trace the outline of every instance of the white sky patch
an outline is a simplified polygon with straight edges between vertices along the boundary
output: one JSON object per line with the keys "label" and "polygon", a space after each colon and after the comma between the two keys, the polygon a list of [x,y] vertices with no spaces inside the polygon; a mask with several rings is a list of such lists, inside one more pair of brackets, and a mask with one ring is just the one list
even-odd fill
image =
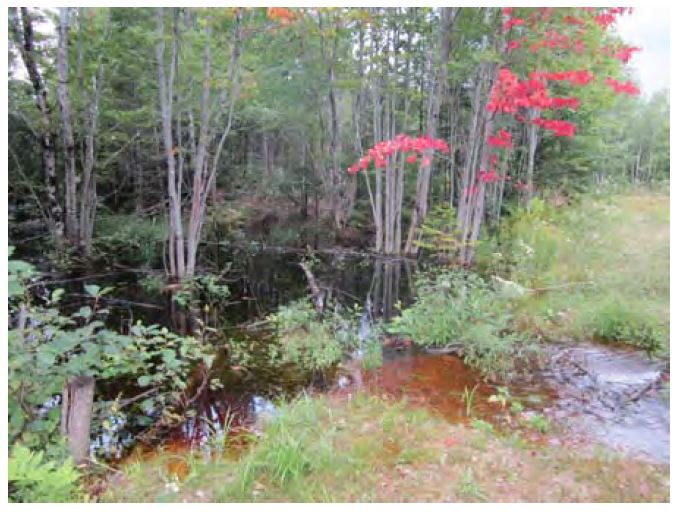
{"label": "white sky patch", "polygon": [[619,17],[616,26],[617,31],[621,38],[631,46],[641,47],[642,51],[635,53],[629,63],[629,67],[634,70],[635,77],[639,82],[643,94],[648,96],[655,92],[670,87],[670,19],[669,6],[663,5],[658,7],[647,5],[635,8],[632,14]]}

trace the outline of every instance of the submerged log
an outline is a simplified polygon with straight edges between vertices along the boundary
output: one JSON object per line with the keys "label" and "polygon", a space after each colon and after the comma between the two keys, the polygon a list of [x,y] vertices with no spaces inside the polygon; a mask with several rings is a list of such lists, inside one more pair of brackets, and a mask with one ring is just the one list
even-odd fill
{"label": "submerged log", "polygon": [[90,442],[90,432],[95,382],[94,378],[86,376],[78,376],[69,379],[64,387],[61,418],[61,434],[67,437],[70,452],[76,464],[82,464],[88,459]]}

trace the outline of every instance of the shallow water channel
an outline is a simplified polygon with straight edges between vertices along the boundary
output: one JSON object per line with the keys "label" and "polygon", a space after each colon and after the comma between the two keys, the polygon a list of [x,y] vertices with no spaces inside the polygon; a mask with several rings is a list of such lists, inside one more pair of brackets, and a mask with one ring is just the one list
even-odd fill
{"label": "shallow water channel", "polygon": [[[248,373],[236,374],[217,357],[212,374],[226,386],[220,391],[205,391],[192,414],[184,423],[149,443],[138,445],[134,429],[121,422],[109,433],[93,435],[92,451],[114,461],[135,447],[151,454],[154,447],[177,452],[189,451],[208,456],[214,451],[223,451],[214,443],[235,432],[257,433],[263,420],[276,416],[275,399],[288,398],[305,391],[314,394],[353,394],[358,390],[408,401],[428,409],[453,422],[468,422],[471,417],[485,420],[499,427],[514,419],[506,408],[490,398],[498,393],[497,385],[486,382],[454,355],[429,354],[412,347],[394,349],[385,347],[383,367],[356,375],[344,372],[351,363],[318,376],[299,375],[292,369],[253,369]],[[550,345],[547,349],[549,365],[508,387],[510,399],[524,407],[520,419],[543,415],[558,428],[545,438],[549,444],[566,444],[573,440],[588,448],[600,444],[632,456],[658,462],[669,462],[669,422],[668,375],[665,362],[650,361],[642,352],[629,348],[603,346],[586,342]],[[226,304],[212,314],[208,324],[217,328],[226,340],[232,335],[256,339],[261,332],[244,329],[279,306],[307,294],[306,279],[299,265],[301,253],[257,250],[244,252],[230,249],[216,256],[216,263],[236,262],[225,276],[232,294]],[[415,262],[404,260],[382,260],[353,254],[315,254],[314,269],[319,285],[342,304],[368,306],[362,318],[365,329],[372,318],[391,318],[401,306],[410,303],[414,295]],[[93,279],[68,283],[66,298],[76,305],[84,282],[117,286],[110,307],[110,323],[121,328],[137,319],[169,326],[175,330],[190,332],[190,320],[175,314],[165,294],[149,295],[139,284],[146,272],[112,272]]]}

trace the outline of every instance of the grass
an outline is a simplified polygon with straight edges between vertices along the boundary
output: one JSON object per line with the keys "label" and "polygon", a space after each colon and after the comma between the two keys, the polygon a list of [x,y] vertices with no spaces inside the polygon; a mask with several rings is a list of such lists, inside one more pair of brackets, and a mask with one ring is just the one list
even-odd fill
{"label": "grass", "polygon": [[393,404],[379,398],[357,395],[351,399],[331,397],[305,398],[281,407],[280,415],[266,429],[263,438],[238,460],[224,458],[207,461],[192,460],[183,481],[168,472],[169,453],[153,460],[127,464],[123,478],[118,478],[102,499],[106,501],[139,502],[165,501],[180,502],[232,502],[265,501],[288,502],[527,501],[593,501],[624,502],[669,501],[668,466],[644,463],[601,453],[585,456],[575,449],[536,445],[516,436],[500,437],[480,427],[474,428],[450,424],[423,411],[413,409],[402,403]]}
{"label": "grass", "polygon": [[667,353],[669,334],[669,196],[648,191],[604,197],[583,196],[577,204],[560,211],[545,207],[516,216],[510,228],[508,243],[501,248],[500,260],[510,262],[503,271],[511,280],[540,292],[527,295],[521,300],[517,312],[523,326],[537,326],[542,333],[553,338],[592,339],[605,342],[617,341],[634,345],[653,353]]}

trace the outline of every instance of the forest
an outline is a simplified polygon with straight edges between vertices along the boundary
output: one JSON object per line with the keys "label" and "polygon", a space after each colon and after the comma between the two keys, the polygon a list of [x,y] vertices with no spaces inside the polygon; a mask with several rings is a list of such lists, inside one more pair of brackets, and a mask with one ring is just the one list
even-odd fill
{"label": "forest", "polygon": [[644,50],[622,40],[615,25],[633,13],[627,7],[301,7],[8,7],[8,481],[10,502],[420,502],[669,502],[669,90],[642,93],[632,59]]}

